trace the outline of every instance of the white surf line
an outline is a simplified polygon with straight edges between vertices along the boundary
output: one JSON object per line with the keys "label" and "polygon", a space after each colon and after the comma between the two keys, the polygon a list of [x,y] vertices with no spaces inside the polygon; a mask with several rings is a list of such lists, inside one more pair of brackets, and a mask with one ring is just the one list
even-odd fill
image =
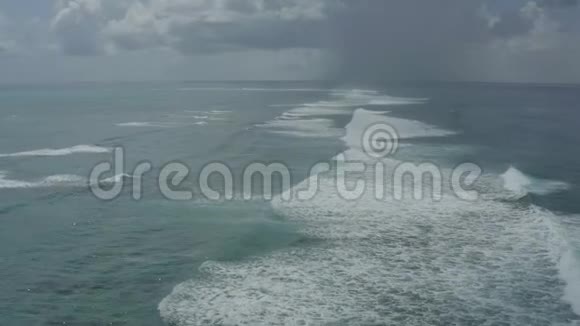
{"label": "white surf line", "polygon": [[112,149],[103,147],[91,145],[78,145],[76,146],[59,149],[54,149],[48,148],[30,151],[26,151],[14,153],[6,154],[0,154],[0,158],[3,157],[29,157],[40,156],[38,157],[47,156],[47,157],[54,156],[65,156],[74,154],[87,153],[99,154],[100,153],[110,153]]}

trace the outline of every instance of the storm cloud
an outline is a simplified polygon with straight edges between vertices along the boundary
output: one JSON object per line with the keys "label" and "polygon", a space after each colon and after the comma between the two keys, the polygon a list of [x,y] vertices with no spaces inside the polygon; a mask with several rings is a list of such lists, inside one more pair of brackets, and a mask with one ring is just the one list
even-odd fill
{"label": "storm cloud", "polygon": [[409,0],[378,1],[372,0],[343,1],[333,0],[60,0],[52,20],[51,28],[63,52],[69,55],[96,56],[151,49],[168,49],[186,56],[231,53],[257,50],[277,52],[310,49],[325,53],[332,64],[331,74],[325,77],[360,80],[369,79],[421,79],[555,81],[580,81],[580,65],[574,57],[580,57],[579,39],[580,35],[578,0],[499,1],[487,0],[443,0],[439,1]]}

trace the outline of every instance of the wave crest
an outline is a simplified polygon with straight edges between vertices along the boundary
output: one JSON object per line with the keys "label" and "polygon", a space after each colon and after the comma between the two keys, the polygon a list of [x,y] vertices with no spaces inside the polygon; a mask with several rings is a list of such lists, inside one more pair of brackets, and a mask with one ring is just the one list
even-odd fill
{"label": "wave crest", "polygon": [[70,147],[59,149],[54,149],[48,148],[30,151],[26,151],[7,154],[0,154],[0,157],[41,157],[64,156],[82,153],[91,153],[95,154],[102,153],[110,153],[112,149],[103,147],[91,145],[78,145]]}
{"label": "wave crest", "polygon": [[39,180],[33,181],[25,181],[21,180],[9,179],[6,177],[7,173],[3,171],[0,171],[0,189],[22,189],[45,188],[63,186],[80,187],[88,185],[86,179],[80,176],[76,175],[70,175],[66,174],[49,176]]}
{"label": "wave crest", "polygon": [[565,191],[569,189],[569,184],[565,183],[566,182],[552,180],[536,178],[525,174],[516,168],[512,166],[506,172],[501,175],[504,185],[505,190],[509,191],[519,197],[523,197],[529,194],[544,195]]}

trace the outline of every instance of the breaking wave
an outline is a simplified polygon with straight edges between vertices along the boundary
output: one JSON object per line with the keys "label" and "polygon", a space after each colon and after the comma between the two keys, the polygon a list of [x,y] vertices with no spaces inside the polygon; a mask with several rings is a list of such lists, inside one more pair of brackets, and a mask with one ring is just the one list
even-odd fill
{"label": "breaking wave", "polygon": [[68,186],[81,187],[86,185],[86,179],[80,176],[74,175],[65,175],[67,174],[49,176],[39,180],[31,181],[27,181],[11,179],[7,178],[7,173],[3,171],[0,171],[0,189],[16,189],[39,188],[44,188],[57,187]]}
{"label": "breaking wave", "polygon": [[[333,121],[323,116],[340,115],[352,115],[354,110],[360,106],[371,106],[378,105],[382,106],[395,105],[418,104],[425,103],[426,99],[421,99],[401,98],[382,95],[375,91],[355,90],[341,90],[332,92],[331,100],[304,104],[294,108],[284,113],[279,117],[271,121],[265,123],[257,126],[264,128],[271,133],[289,135],[299,137],[339,137],[344,134],[344,130],[335,127]],[[405,120],[401,119],[393,119],[400,122]],[[372,112],[362,109],[358,109],[367,112]]]}
{"label": "breaking wave", "polygon": [[565,182],[550,180],[535,178],[524,173],[514,167],[510,167],[501,177],[504,183],[504,188],[518,196],[523,197],[530,193],[540,195],[545,195],[565,191],[569,189],[569,185]]}
{"label": "breaking wave", "polygon": [[169,128],[178,126],[179,125],[174,123],[158,122],[127,122],[123,123],[119,123],[115,126],[122,127],[145,127],[152,128],[150,127],[157,128]]}
{"label": "breaking wave", "polygon": [[[410,195],[401,200],[392,200],[393,187],[386,184],[384,198],[375,197],[376,180],[369,160],[369,171],[356,176],[365,178],[367,190],[358,200],[345,200],[336,190],[336,176],[333,172],[314,175],[290,189],[292,193],[318,183],[317,195],[309,201],[274,199],[272,208],[289,222],[298,226],[304,238],[318,241],[303,241],[289,248],[239,262],[205,262],[200,268],[201,276],[180,284],[159,304],[160,315],[171,325],[250,325],[254,326],[313,325],[521,325],[559,325],[577,321],[580,308],[580,268],[556,214],[536,206],[496,200],[492,196],[496,191],[493,185],[505,180],[509,188],[546,189],[546,180],[537,185],[516,169],[501,176],[491,174],[492,183],[480,183],[477,190],[484,195],[477,201],[467,202],[455,197],[446,185],[442,200],[414,200]],[[383,114],[361,109],[355,111],[343,139],[348,148],[345,153],[360,153],[360,135],[366,123],[384,120],[398,129],[402,139],[422,137],[443,137],[454,133],[424,123],[388,117]],[[394,158],[382,160],[389,167],[402,163]],[[303,124],[303,119],[290,120]],[[270,123],[268,128],[281,128]]]}
{"label": "breaking wave", "polygon": [[8,154],[0,154],[0,158],[4,157],[17,157],[54,156],[65,156],[74,154],[85,153],[107,153],[112,152],[110,148],[101,147],[92,145],[79,145],[60,149],[49,149],[51,148],[20,152]]}

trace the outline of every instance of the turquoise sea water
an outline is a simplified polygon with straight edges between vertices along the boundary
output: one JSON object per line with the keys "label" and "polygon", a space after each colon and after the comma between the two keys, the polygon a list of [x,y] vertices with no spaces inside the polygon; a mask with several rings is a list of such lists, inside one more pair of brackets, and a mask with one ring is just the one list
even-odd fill
{"label": "turquoise sea water", "polygon": [[[439,84],[351,86],[305,82],[268,82],[260,83],[161,83],[1,86],[0,92],[0,325],[520,325],[574,325],[580,323],[580,268],[578,264],[580,157],[577,153],[580,93],[576,87],[491,84]],[[206,163],[224,162],[239,180],[244,167],[253,162],[282,162],[292,171],[291,191],[309,183],[308,169],[317,162],[335,163],[338,153],[367,164],[377,162],[362,154],[358,139],[366,127],[378,122],[392,125],[401,137],[398,153],[385,159],[386,164],[433,162],[446,173],[460,163],[474,162],[485,172],[475,187],[482,195],[476,202],[465,202],[448,193],[441,202],[406,199],[402,201],[377,200],[369,193],[351,202],[337,195],[333,173],[320,174],[318,194],[309,201],[255,200],[210,201],[197,192],[191,201],[171,201],[159,192],[156,176],[167,162],[182,162],[193,171],[177,189],[196,189],[196,176]],[[90,192],[87,179],[93,165],[111,160],[113,147],[125,148],[127,173],[140,162],[150,162],[154,169],[144,177],[142,200],[131,199],[132,179],[119,177],[126,185],[119,198],[102,202]],[[350,177],[371,180],[369,173]]]}

